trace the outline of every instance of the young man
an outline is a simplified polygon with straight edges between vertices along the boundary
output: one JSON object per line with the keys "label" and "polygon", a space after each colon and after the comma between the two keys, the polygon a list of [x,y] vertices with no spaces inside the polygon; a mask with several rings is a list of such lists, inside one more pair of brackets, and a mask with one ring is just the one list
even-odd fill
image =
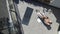
{"label": "young man", "polygon": [[52,21],[48,18],[50,17],[48,17],[43,13],[42,13],[39,11],[37,11],[37,13],[38,17],[39,17],[43,20],[46,25],[51,25],[52,23]]}

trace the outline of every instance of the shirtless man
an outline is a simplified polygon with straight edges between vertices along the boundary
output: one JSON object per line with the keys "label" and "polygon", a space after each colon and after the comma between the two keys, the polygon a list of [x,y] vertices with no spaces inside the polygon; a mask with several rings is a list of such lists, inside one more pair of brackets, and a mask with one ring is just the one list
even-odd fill
{"label": "shirtless man", "polygon": [[44,13],[38,12],[37,13],[38,17],[39,17],[43,20],[46,25],[51,25],[52,23],[52,21],[48,18],[50,17],[47,17]]}

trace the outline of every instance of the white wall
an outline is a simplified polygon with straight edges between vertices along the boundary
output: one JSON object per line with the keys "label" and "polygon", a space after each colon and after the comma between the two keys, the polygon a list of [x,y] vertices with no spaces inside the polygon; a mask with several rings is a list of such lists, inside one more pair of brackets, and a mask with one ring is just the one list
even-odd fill
{"label": "white wall", "polygon": [[50,5],[55,6],[60,8],[60,0],[53,0],[52,4],[51,2]]}

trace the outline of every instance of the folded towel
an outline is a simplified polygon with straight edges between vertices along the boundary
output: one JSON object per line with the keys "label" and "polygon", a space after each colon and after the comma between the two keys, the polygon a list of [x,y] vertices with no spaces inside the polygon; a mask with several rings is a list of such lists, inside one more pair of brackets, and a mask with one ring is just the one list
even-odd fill
{"label": "folded towel", "polygon": [[37,21],[38,23],[42,22],[39,17],[38,19],[37,17]]}

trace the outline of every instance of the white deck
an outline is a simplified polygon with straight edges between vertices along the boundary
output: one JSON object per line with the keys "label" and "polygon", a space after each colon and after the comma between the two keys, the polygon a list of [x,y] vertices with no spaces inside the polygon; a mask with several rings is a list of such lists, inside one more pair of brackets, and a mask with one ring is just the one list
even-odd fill
{"label": "white deck", "polygon": [[[24,32],[24,34],[58,34],[57,31],[59,25],[56,21],[56,18],[53,13],[49,14],[49,12],[45,12],[45,13],[52,21],[53,22],[51,26],[51,30],[48,30],[44,24],[42,22],[40,23],[37,22],[37,16],[36,9],[40,10],[41,11],[43,10],[40,8],[44,8],[40,6],[35,6],[35,5],[24,2],[19,1],[21,2],[18,4],[18,8],[20,13],[21,18],[23,19],[27,6],[28,7],[33,9],[33,12],[29,21],[28,25],[22,24]],[[27,18],[26,17],[26,19],[27,19]]]}

